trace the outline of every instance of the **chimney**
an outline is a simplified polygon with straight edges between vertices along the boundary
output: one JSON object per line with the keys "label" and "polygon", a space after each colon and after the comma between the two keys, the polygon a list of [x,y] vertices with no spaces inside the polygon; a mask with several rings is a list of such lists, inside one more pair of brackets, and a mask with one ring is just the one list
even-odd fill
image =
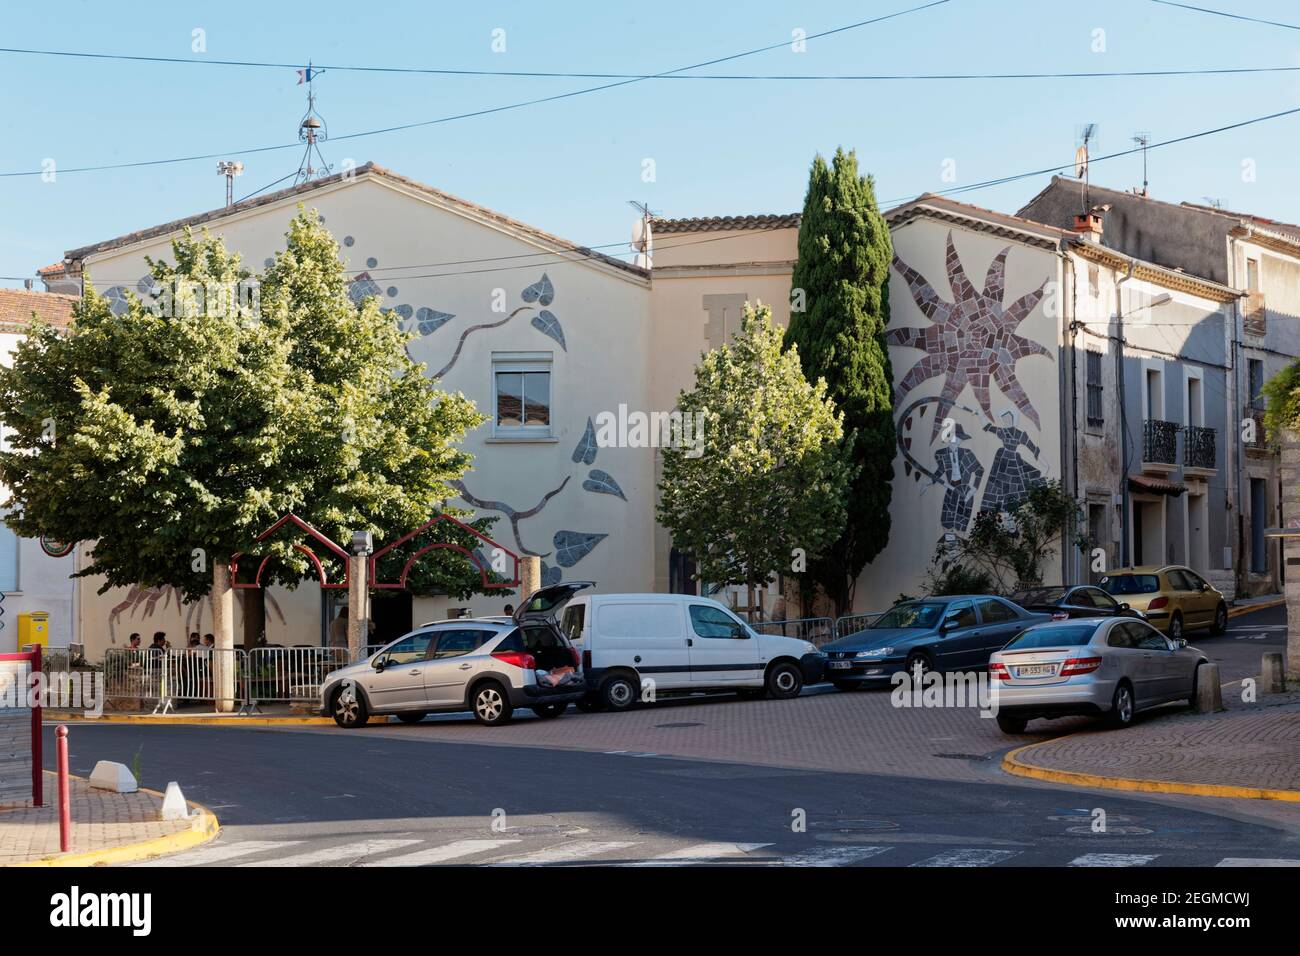
{"label": "chimney", "polygon": [[1111,204],[1105,204],[1094,206],[1085,213],[1074,215],[1074,231],[1082,236],[1085,241],[1098,243],[1103,235],[1103,215],[1111,209]]}
{"label": "chimney", "polygon": [[24,279],[24,289],[27,291],[33,291],[33,280],[29,278]]}

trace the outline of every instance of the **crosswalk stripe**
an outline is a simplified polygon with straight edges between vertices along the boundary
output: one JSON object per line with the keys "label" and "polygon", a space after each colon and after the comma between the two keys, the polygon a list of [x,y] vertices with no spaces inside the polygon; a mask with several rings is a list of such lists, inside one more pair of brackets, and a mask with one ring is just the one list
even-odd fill
{"label": "crosswalk stripe", "polygon": [[745,843],[714,842],[693,845],[630,864],[630,866],[663,866],[700,864],[746,856],[751,851],[769,846],[771,843]]}
{"label": "crosswalk stripe", "polygon": [[200,848],[174,856],[166,857],[130,864],[137,867],[181,867],[196,866],[222,862],[260,852],[282,849],[298,845],[301,841],[247,841]]}
{"label": "crosswalk stripe", "polygon": [[482,839],[480,840],[460,840],[445,845],[426,848],[402,855],[363,862],[361,865],[366,867],[407,866],[419,866],[436,864],[520,843],[520,839]]}
{"label": "crosswalk stripe", "polygon": [[1156,859],[1158,855],[1130,854],[1089,853],[1073,859],[1067,866],[1090,867],[1120,867],[1143,866]]}
{"label": "crosswalk stripe", "polygon": [[867,859],[888,851],[892,847],[872,846],[846,846],[844,847],[824,847],[800,852],[784,858],[779,863],[784,866],[805,867],[831,867],[844,866]]}
{"label": "crosswalk stripe", "polygon": [[1300,859],[1266,858],[1223,858],[1215,867],[1300,867]]}
{"label": "crosswalk stripe", "polygon": [[575,861],[635,846],[636,842],[610,841],[580,841],[561,845],[495,862],[492,866],[530,866],[562,863]]}
{"label": "crosswalk stripe", "polygon": [[417,839],[377,839],[340,845],[296,855],[240,864],[244,867],[300,867],[344,862],[394,850],[422,842]]}
{"label": "crosswalk stripe", "polygon": [[924,860],[911,864],[914,867],[974,867],[991,866],[1017,855],[1019,851],[1013,851],[990,849],[957,849],[944,852]]}

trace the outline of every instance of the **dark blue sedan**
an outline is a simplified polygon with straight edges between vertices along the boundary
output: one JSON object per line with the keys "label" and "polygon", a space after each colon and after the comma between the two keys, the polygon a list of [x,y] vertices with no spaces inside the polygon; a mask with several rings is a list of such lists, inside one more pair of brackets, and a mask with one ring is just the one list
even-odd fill
{"label": "dark blue sedan", "polygon": [[866,629],[824,645],[822,651],[826,659],[826,678],[836,687],[845,690],[876,683],[888,683],[892,675],[901,670],[969,671],[986,668],[991,654],[1000,649],[1025,628],[1052,619],[1050,614],[1029,611],[1003,598],[984,595],[958,595],[911,600],[897,604]]}

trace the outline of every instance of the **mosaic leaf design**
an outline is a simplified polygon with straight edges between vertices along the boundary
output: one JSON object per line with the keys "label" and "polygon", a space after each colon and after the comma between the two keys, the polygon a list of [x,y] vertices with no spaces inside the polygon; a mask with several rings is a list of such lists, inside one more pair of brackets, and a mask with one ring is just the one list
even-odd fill
{"label": "mosaic leaf design", "polygon": [[560,530],[553,536],[553,545],[556,551],[556,561],[562,567],[571,567],[582,559],[608,535],[603,533],[588,533]]}
{"label": "mosaic leaf design", "polygon": [[129,308],[129,303],[127,297],[127,290],[122,286],[112,286],[103,292],[103,296],[107,301],[113,314],[119,316],[125,314]]}
{"label": "mosaic leaf design", "polygon": [[520,296],[524,302],[530,303],[537,302],[543,306],[549,306],[554,298],[554,286],[545,272],[540,280],[524,289]]}
{"label": "mosaic leaf design", "polygon": [[541,583],[543,587],[553,586],[560,583],[562,579],[562,572],[559,567],[554,567],[545,562],[541,562]]}
{"label": "mosaic leaf design", "polygon": [[566,352],[567,348],[562,328],[557,318],[550,311],[542,310],[538,315],[533,317],[531,321],[532,326],[559,343]]}
{"label": "mosaic leaf design", "polygon": [[590,465],[595,460],[598,449],[593,421],[589,416],[585,431],[572,455],[572,461]]}
{"label": "mosaic leaf design", "polygon": [[598,469],[593,469],[583,484],[583,489],[594,493],[614,495],[626,501],[626,496],[614,478],[605,471]]}
{"label": "mosaic leaf design", "polygon": [[146,274],[139,279],[136,286],[138,292],[142,295],[150,294],[154,286],[154,277],[150,274]]}
{"label": "mosaic leaf design", "polygon": [[381,295],[381,289],[373,280],[368,273],[362,272],[348,285],[348,296],[358,307],[368,297]]}
{"label": "mosaic leaf design", "polygon": [[417,330],[421,336],[427,336],[455,317],[456,315],[439,311],[426,307],[422,307],[416,312]]}
{"label": "mosaic leaf design", "polygon": [[405,321],[410,320],[414,312],[413,308],[408,304],[399,304],[394,311]]}

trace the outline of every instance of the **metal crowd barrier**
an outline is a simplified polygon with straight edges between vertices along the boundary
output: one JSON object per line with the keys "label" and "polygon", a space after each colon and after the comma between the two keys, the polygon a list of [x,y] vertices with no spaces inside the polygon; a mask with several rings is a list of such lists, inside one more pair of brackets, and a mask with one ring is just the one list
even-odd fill
{"label": "metal crowd barrier", "polygon": [[253,711],[259,702],[311,702],[318,699],[323,678],[330,672],[350,663],[348,648],[295,646],[291,647],[259,647],[248,652],[246,706]]}
{"label": "metal crowd barrier", "polygon": [[867,628],[882,616],[886,612],[866,612],[841,616],[835,620],[835,631],[838,638],[859,632]]}
{"label": "metal crowd barrier", "polygon": [[762,633],[796,638],[808,641],[818,646],[834,640],[836,636],[834,622],[829,616],[778,621],[768,621],[755,623],[750,625],[753,629]]}

